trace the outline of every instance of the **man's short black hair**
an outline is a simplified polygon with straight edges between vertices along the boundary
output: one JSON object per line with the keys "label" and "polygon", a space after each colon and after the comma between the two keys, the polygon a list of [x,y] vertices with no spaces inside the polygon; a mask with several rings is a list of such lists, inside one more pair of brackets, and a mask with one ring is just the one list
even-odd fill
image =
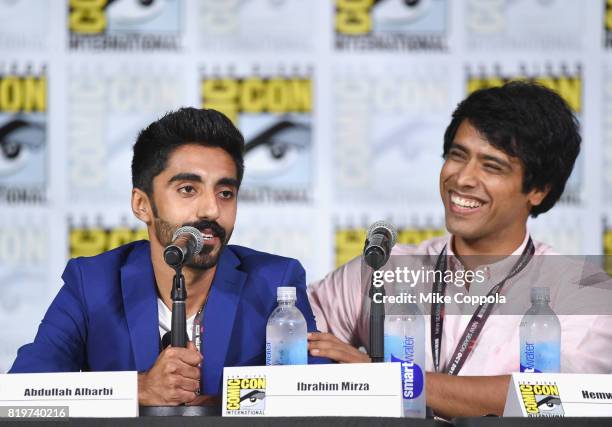
{"label": "man's short black hair", "polygon": [[508,83],[503,86],[476,91],[459,104],[452,116],[452,120],[445,132],[443,154],[446,158],[460,124],[466,120],[492,145],[509,155],[520,159],[524,167],[523,184],[522,192],[526,193],[535,188],[541,190],[549,188],[549,192],[540,205],[532,207],[530,214],[534,217],[551,209],[561,196],[580,150],[581,137],[579,133],[579,123],[567,103],[555,92],[539,84],[515,81]]}
{"label": "man's short black hair", "polygon": [[216,110],[208,109],[182,108],[176,111],[168,113],[141,131],[133,148],[132,171],[132,183],[134,188],[139,188],[151,197],[153,190],[153,178],[159,174],[165,169],[168,158],[175,149],[186,144],[195,144],[210,147],[218,147],[226,151],[232,158],[236,166],[238,183],[242,181],[244,170],[244,139],[240,132],[226,116]]}

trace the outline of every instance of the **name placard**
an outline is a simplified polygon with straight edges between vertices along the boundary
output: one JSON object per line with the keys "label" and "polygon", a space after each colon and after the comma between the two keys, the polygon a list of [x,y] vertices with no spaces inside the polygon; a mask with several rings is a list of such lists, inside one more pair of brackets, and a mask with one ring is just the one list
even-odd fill
{"label": "name placard", "polygon": [[361,416],[400,417],[402,413],[401,370],[399,363],[370,363],[364,364],[296,365],[290,366],[224,367],[222,410],[223,416]]}
{"label": "name placard", "polygon": [[[137,372],[75,372],[73,373],[50,373],[0,374],[0,408],[7,409],[29,407],[43,407],[48,408],[67,407],[67,411],[60,412],[65,416],[74,417],[138,417],[138,397]],[[13,409],[8,413],[16,413]],[[55,411],[44,411],[51,413]]]}
{"label": "name placard", "polygon": [[594,374],[545,374],[513,373],[509,389],[503,416],[517,417],[612,417],[612,375]]}

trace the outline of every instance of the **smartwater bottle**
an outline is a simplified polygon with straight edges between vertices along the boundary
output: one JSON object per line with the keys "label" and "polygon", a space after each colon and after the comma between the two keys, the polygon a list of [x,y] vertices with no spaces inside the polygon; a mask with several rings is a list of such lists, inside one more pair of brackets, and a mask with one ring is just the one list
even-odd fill
{"label": "smartwater bottle", "polygon": [[297,307],[295,307],[296,297],[296,287],[277,287],[277,294],[278,307],[273,311],[268,320],[266,331],[266,365],[300,365],[307,364],[307,325],[304,317]]}
{"label": "smartwater bottle", "polygon": [[520,371],[528,373],[555,373],[560,372],[561,327],[558,318],[549,305],[550,300],[549,287],[533,287],[531,291],[531,307],[525,314],[520,324]]}
{"label": "smartwater bottle", "polygon": [[[384,323],[384,356],[386,362],[399,362],[401,366],[403,409],[404,417],[425,418],[426,413],[425,388],[425,325],[423,316],[417,304],[406,302],[402,303],[387,303],[387,312]],[[412,289],[408,286],[397,286],[398,294],[410,294]]]}

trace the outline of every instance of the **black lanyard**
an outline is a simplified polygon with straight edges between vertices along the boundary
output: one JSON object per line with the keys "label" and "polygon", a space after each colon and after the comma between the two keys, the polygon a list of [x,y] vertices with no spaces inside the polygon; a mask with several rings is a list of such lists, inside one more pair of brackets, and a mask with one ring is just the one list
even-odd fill
{"label": "black lanyard", "polygon": [[[496,302],[485,302],[478,307],[467,326],[450,360],[450,364],[446,371],[450,375],[457,375],[471,352],[480,333]],[[431,345],[432,355],[435,372],[440,372],[440,357],[444,315],[444,305],[439,302],[445,296],[446,288],[446,283],[438,280],[438,274],[431,290],[435,297],[437,293],[441,298],[436,298],[432,301],[431,320]],[[508,280],[518,274],[530,261],[535,251],[534,245],[530,237],[528,242],[519,259],[514,265],[508,275],[500,282],[492,288],[487,297],[496,296]],[[446,244],[436,260],[436,271],[443,271],[445,276],[447,268]]]}

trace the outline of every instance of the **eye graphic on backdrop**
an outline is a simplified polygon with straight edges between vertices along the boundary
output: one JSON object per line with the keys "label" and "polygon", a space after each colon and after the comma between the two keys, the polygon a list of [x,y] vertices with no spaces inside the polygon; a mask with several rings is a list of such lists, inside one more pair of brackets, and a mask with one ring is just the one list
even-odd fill
{"label": "eye graphic on backdrop", "polygon": [[245,148],[248,174],[254,177],[262,177],[282,174],[289,170],[298,162],[310,143],[311,137],[311,129],[309,125],[294,122],[287,120],[282,120],[269,127],[248,141]]}
{"label": "eye graphic on backdrop", "polygon": [[165,4],[165,0],[115,0],[107,6],[106,13],[109,20],[118,24],[125,25],[136,24],[151,20],[157,16],[163,11]]}
{"label": "eye graphic on backdrop", "polygon": [[43,126],[39,124],[26,121],[22,119],[16,118],[6,123],[0,127],[0,176],[5,176],[10,175],[22,168],[26,165],[30,156],[37,150],[43,146],[45,137],[45,130]]}
{"label": "eye graphic on backdrop", "polygon": [[383,0],[376,3],[373,8],[373,18],[381,24],[386,25],[408,24],[417,20],[429,10],[431,6],[432,0]]}
{"label": "eye graphic on backdrop", "polygon": [[[438,122],[422,121],[406,122],[392,129],[374,142],[372,150],[374,157],[380,157],[392,150],[396,150],[393,155],[401,154],[407,161],[413,160],[424,154],[431,153],[431,149],[432,144],[437,144],[442,138],[440,131],[443,127]],[[436,151],[434,155],[439,155]]]}

